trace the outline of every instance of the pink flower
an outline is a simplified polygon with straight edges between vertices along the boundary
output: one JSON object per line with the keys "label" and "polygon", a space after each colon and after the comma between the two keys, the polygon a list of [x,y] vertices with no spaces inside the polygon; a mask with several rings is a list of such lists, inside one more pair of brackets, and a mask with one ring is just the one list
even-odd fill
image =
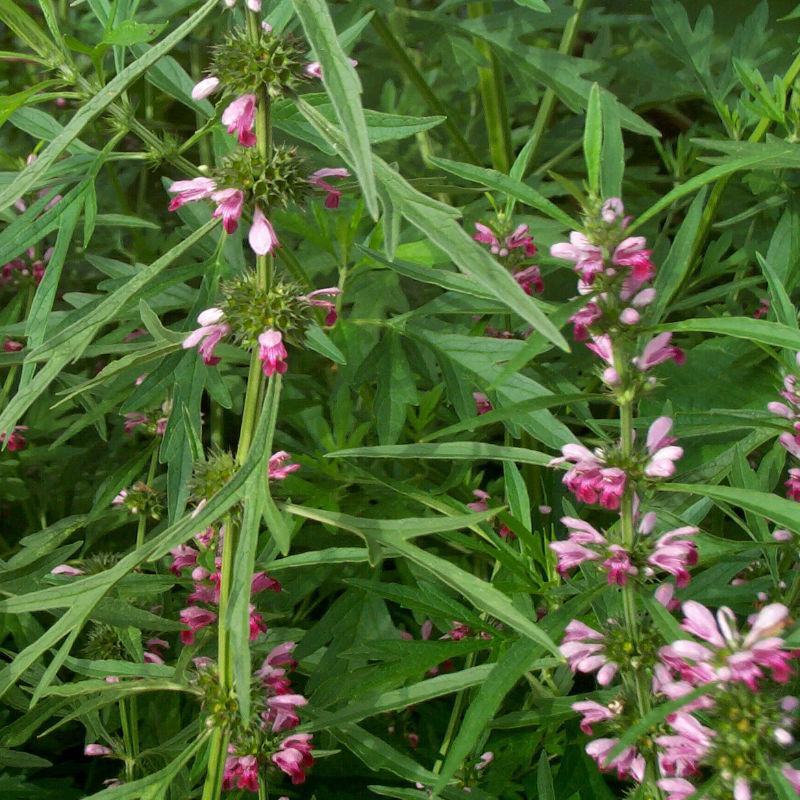
{"label": "pink flower", "polygon": [[492,404],[484,393],[478,392],[473,392],[473,399],[475,403],[477,414],[482,415],[493,410]]}
{"label": "pink flower", "polygon": [[254,574],[251,580],[251,596],[267,590],[278,593],[282,590],[281,584],[276,580],[268,575],[266,572],[261,571]]}
{"label": "pink flower", "polygon": [[666,778],[658,781],[657,784],[667,795],[666,800],[685,800],[695,793],[696,789],[690,782],[682,778]]}
{"label": "pink flower", "polygon": [[784,764],[781,771],[783,775],[791,785],[795,792],[800,793],[800,770],[794,768],[788,764]]}
{"label": "pink flower", "polygon": [[276,373],[285,373],[288,365],[286,361],[288,354],[283,344],[282,333],[273,329],[268,329],[257,338],[260,346],[259,351],[259,358],[262,362],[262,370],[265,376],[269,377]]}
{"label": "pink flower", "polygon": [[24,347],[23,343],[13,340],[9,339],[5,339],[3,345],[3,352],[17,352],[21,351]]}
{"label": "pink flower", "polygon": [[162,639],[154,637],[146,641],[145,646],[147,649],[144,653],[143,658],[146,663],[153,663],[164,664],[163,655],[161,652],[162,649],[170,649],[170,646],[168,642]]}
{"label": "pink flower", "polygon": [[682,537],[695,536],[698,532],[698,528],[687,526],[670,531],[662,535],[657,541],[653,552],[648,558],[648,563],[675,576],[677,588],[683,588],[689,584],[691,577],[687,568],[696,564],[698,559],[697,547],[695,542]]}
{"label": "pink flower", "polygon": [[170,193],[175,194],[170,203],[168,209],[170,212],[175,211],[186,203],[194,202],[211,197],[216,190],[216,184],[212,179],[203,177],[198,177],[191,180],[176,181],[171,184],[168,190]]}
{"label": "pink flower", "polygon": [[308,700],[301,694],[281,694],[267,698],[267,709],[262,715],[264,722],[272,725],[272,732],[279,732],[296,727],[299,723],[300,719],[296,712],[297,708],[307,705]]}
{"label": "pink flower", "polygon": [[585,235],[576,231],[571,231],[569,243],[564,242],[555,244],[550,248],[551,257],[567,260],[574,262],[576,272],[578,272],[585,283],[591,284],[597,274],[603,271],[605,266],[603,260],[602,249],[596,245],[592,244]]}
{"label": "pink flower", "polygon": [[611,197],[604,202],[601,208],[601,217],[608,225],[612,224],[620,217],[624,216],[624,207],[620,198],[616,197]]}
{"label": "pink flower", "polygon": [[250,641],[255,641],[261,633],[266,633],[268,629],[266,624],[261,614],[251,605],[249,612],[249,637]]}
{"label": "pink flower", "polygon": [[84,574],[83,570],[71,566],[66,564],[60,564],[53,568],[50,574],[57,575],[79,576]]}
{"label": "pink flower", "polygon": [[493,231],[489,227],[482,223],[476,221],[475,226],[475,234],[473,234],[473,240],[483,244],[489,245],[491,252],[496,255],[499,254],[504,255],[508,253],[500,253],[500,244],[499,240]]}
{"label": "pink flower", "polygon": [[735,629],[735,616],[729,608],[723,606],[715,617],[706,607],[695,601],[688,601],[681,606],[685,617],[681,627],[712,647],[707,647],[691,640],[677,640],[659,651],[662,660],[681,672],[684,679],[699,684],[715,681],[731,681],[744,683],[754,692],[766,670],[770,672],[772,680],[781,683],[787,682],[791,675],[790,663],[794,655],[785,649],[784,639],[774,635],[787,625],[789,613],[787,607],[777,602],[763,607],[752,621],[749,632],[744,636]]}
{"label": "pink flower", "polygon": [[513,275],[514,279],[527,295],[531,295],[535,293],[541,293],[545,290],[538,265],[533,265],[517,271]]}
{"label": "pink flower", "polygon": [[16,425],[10,434],[4,432],[0,433],[0,446],[4,445],[9,452],[14,452],[22,450],[27,446],[27,440],[21,432],[29,429],[28,426]]}
{"label": "pink flower", "polygon": [[631,562],[630,555],[625,548],[620,545],[614,544],[609,546],[610,555],[602,566],[608,571],[607,581],[609,585],[614,585],[625,586],[629,576],[634,576],[638,574],[638,570]]}
{"label": "pink flower", "polygon": [[580,723],[580,728],[586,735],[593,735],[592,725],[604,722],[614,718],[615,714],[609,708],[594,701],[580,701],[572,704],[571,708],[576,712],[582,715],[582,719]]}
{"label": "pink flower", "polygon": [[85,744],[84,755],[93,757],[98,756],[107,756],[113,753],[112,749],[103,745],[95,743]]}
{"label": "pink flower", "polygon": [[220,83],[219,79],[211,75],[210,77],[203,79],[194,86],[191,93],[192,98],[197,101],[205,99],[215,92],[216,92],[219,87]]}
{"label": "pink flower", "polygon": [[553,459],[548,463],[551,467],[567,461],[573,462],[574,466],[567,471],[562,481],[579,501],[590,504],[598,503],[609,510],[617,510],[625,490],[626,480],[626,473],[618,468],[605,466],[601,453],[593,453],[580,444],[569,444],[562,447],[562,457]]}
{"label": "pink flower", "polygon": [[609,685],[618,671],[618,665],[614,662],[609,660],[604,651],[604,635],[576,620],[572,620],[565,629],[565,635],[559,650],[566,659],[570,668],[574,672],[589,673],[599,670],[597,677],[598,683],[603,686]]}
{"label": "pink flower", "polygon": [[492,499],[488,493],[479,489],[475,489],[472,493],[476,500],[473,502],[467,504],[467,508],[477,513],[483,512],[488,510],[488,500]]}
{"label": "pink flower", "polygon": [[[304,68],[304,73],[309,77],[320,79],[323,79],[323,71],[320,62],[315,61],[307,64]],[[358,61],[348,57],[349,64],[354,67],[358,66]]]}
{"label": "pink flower", "polygon": [[597,303],[591,301],[572,316],[569,321],[573,326],[573,336],[576,341],[585,341],[589,335],[589,328],[603,316],[602,311]]}
{"label": "pink flower", "polygon": [[284,480],[288,475],[297,471],[300,469],[300,465],[295,463],[285,464],[291,457],[289,453],[285,451],[278,451],[270,457],[268,465],[268,476],[269,480]]}
{"label": "pink flower", "polygon": [[337,321],[337,314],[336,305],[330,298],[336,297],[341,294],[341,290],[337,287],[330,287],[315,290],[306,295],[299,296],[297,299],[302,300],[313,306],[326,310],[325,326],[332,327]]}
{"label": "pink flower", "polygon": [[679,365],[685,364],[685,354],[681,349],[670,344],[672,333],[666,332],[657,335],[647,343],[641,355],[631,361],[640,371],[644,372],[668,360],[672,360]]}
{"label": "pink flower", "polygon": [[[597,552],[584,546],[577,541],[575,537],[571,536],[568,540],[551,542],[548,547],[556,553],[558,559],[557,570],[560,575],[565,575],[578,566],[587,561],[596,560],[601,557]],[[606,541],[600,537],[604,543]]]}
{"label": "pink flower", "polygon": [[787,497],[792,500],[800,503],[800,469],[796,468],[793,468],[788,470],[788,479],[784,484],[787,489]]}
{"label": "pink flower", "polygon": [[281,742],[279,751],[274,754],[271,759],[276,766],[291,778],[293,785],[298,785],[304,783],[307,772],[315,762],[312,755],[311,734],[295,734],[288,737]]}
{"label": "pink flower", "polygon": [[257,205],[254,211],[253,222],[249,231],[248,238],[251,249],[258,255],[267,255],[280,245],[278,238],[270,222]]}
{"label": "pink flower", "polygon": [[700,763],[710,748],[716,732],[699,723],[692,715],[683,711],[679,711],[668,717],[668,722],[677,735],[668,734],[656,737],[655,742],[664,750],[660,756],[660,765],[664,773],[681,777],[695,773],[698,769]]}
{"label": "pink flower", "polygon": [[295,667],[297,663],[291,655],[296,646],[295,642],[286,642],[272,649],[262,664],[261,668],[254,673],[262,681],[267,689],[274,695],[285,695],[291,693],[291,686],[284,667],[291,669]]}
{"label": "pink flower", "polygon": [[[506,247],[510,250],[519,249],[524,249],[525,256],[530,257],[534,256],[537,250],[532,237],[529,232],[529,226],[525,224],[520,224],[515,229],[505,240]],[[543,291],[537,288],[537,292]],[[519,273],[514,276],[516,278]]]}
{"label": "pink flower", "polygon": [[494,759],[494,755],[492,751],[488,751],[483,753],[474,768],[478,772],[482,771],[491,764]]}
{"label": "pink flower", "polygon": [[212,308],[204,310],[196,319],[200,327],[191,332],[183,341],[182,348],[187,349],[197,347],[203,361],[207,365],[212,366],[220,362],[220,358],[214,354],[217,344],[231,332],[231,328],[224,320],[224,312],[219,308]]}
{"label": "pink flower", "polygon": [[619,740],[615,738],[601,738],[590,742],[585,749],[587,754],[597,762],[599,768],[604,772],[616,767],[618,779],[631,778],[638,782],[643,781],[646,766],[645,759],[632,747],[626,748],[610,761],[606,759]]}
{"label": "pink flower", "polygon": [[646,241],[644,237],[629,237],[622,241],[615,250],[612,259],[613,264],[620,266],[626,266],[631,268],[630,279],[632,283],[638,287],[652,277],[656,269],[650,259],[651,250],[646,249]]}
{"label": "pink flower", "polygon": [[341,191],[337,189],[326,181],[324,179],[329,177],[346,178],[350,176],[349,171],[345,168],[324,168],[316,171],[309,177],[309,183],[316,188],[326,192],[325,207],[331,209],[335,209],[339,207],[341,195]]}
{"label": "pink flower", "polygon": [[244,199],[244,194],[240,189],[228,188],[213,193],[210,198],[218,205],[213,214],[213,218],[222,218],[224,230],[229,234],[233,234],[238,227],[238,223],[243,209]]}
{"label": "pink flower", "polygon": [[227,126],[228,133],[236,133],[240,144],[246,147],[251,147],[255,145],[257,140],[253,129],[255,120],[256,98],[255,94],[245,94],[237,98],[227,106],[221,117],[222,124]]}
{"label": "pink flower", "polygon": [[656,419],[651,425],[648,431],[646,445],[650,458],[645,467],[645,474],[649,477],[667,478],[672,476],[675,471],[675,462],[683,456],[683,448],[674,446],[675,438],[669,435],[673,424],[672,419],[664,416]]}
{"label": "pink flower", "polygon": [[181,571],[186,568],[194,567],[197,563],[198,551],[187,545],[180,545],[169,552],[173,555],[173,560],[170,566],[170,570],[176,575],[180,575]]}
{"label": "pink flower", "polygon": [[180,611],[179,617],[181,622],[189,627],[189,631],[181,631],[180,636],[181,642],[185,645],[193,645],[196,632],[212,624],[216,621],[217,617],[216,613],[196,606],[191,606]]}
{"label": "pink flower", "polygon": [[252,755],[244,756],[230,756],[226,759],[223,776],[223,789],[229,791],[235,788],[249,791],[254,793],[259,791],[259,770],[257,757]]}

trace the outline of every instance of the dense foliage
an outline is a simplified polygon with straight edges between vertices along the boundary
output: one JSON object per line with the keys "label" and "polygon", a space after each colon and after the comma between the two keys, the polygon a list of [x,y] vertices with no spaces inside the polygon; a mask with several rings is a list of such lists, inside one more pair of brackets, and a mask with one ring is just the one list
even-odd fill
{"label": "dense foliage", "polygon": [[800,797],[800,751],[797,746],[800,573],[800,328],[794,303],[800,282],[800,210],[795,195],[800,157],[800,7],[789,1],[714,3],[716,12],[685,0],[527,0],[327,3],[322,0],[167,0],[161,3],[0,0],[0,138],[0,560],[0,795],[4,800],[431,797],[512,800],[768,800]]}

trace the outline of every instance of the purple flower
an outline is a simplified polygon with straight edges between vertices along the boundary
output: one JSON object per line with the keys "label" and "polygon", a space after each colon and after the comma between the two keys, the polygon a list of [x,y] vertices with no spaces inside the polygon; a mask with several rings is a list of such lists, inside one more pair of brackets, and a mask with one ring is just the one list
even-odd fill
{"label": "purple flower", "polygon": [[287,369],[287,362],[288,354],[283,344],[282,335],[279,331],[269,329],[258,336],[259,348],[259,358],[262,362],[262,370],[265,376],[269,377],[276,373],[285,373]]}

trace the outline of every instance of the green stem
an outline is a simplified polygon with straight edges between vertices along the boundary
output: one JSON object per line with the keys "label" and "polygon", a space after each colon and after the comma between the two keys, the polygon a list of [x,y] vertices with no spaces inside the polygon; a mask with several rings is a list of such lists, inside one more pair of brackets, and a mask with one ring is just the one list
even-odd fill
{"label": "green stem", "polygon": [[[490,66],[480,67],[477,71],[493,168],[507,175],[513,162],[511,135],[502,69],[500,64],[489,43],[482,39],[475,37],[473,41],[476,49]],[[492,12],[492,2],[473,2],[468,5],[468,15],[470,19],[480,18]]]}
{"label": "green stem", "polygon": [[[536,156],[541,145],[543,136],[547,128],[557,100],[556,93],[548,87],[544,93],[535,119],[530,138],[525,150],[525,157],[522,170],[523,177],[528,171]],[[565,56],[571,52],[577,34],[579,21],[586,0],[574,0],[574,7],[575,11],[565,27],[557,52]]]}
{"label": "green stem", "polygon": [[410,58],[401,42],[395,37],[385,20],[376,9],[371,21],[373,27],[391,53],[401,70],[409,81],[417,90],[426,104],[435,114],[445,117],[444,126],[450,135],[461,156],[471,163],[479,163],[478,156],[462,134],[458,126],[452,119],[452,115],[433,92],[424,77]]}
{"label": "green stem", "polygon": [[[151,486],[154,479],[158,461],[158,457],[159,445],[157,439],[153,444],[149,468],[146,483],[147,486]],[[136,548],[139,549],[144,545],[145,539],[147,520],[146,515],[140,515],[138,523],[136,542]]]}
{"label": "green stem", "polygon": [[[230,636],[226,622],[228,605],[230,600],[233,565],[236,554],[237,530],[233,519],[231,515],[226,518],[223,546],[218,617],[218,660],[220,685],[223,695],[233,693],[232,656],[230,645]],[[251,353],[236,459],[238,465],[243,464],[248,455],[257,423],[264,380],[257,348]],[[210,746],[208,770],[201,800],[219,800],[229,738],[228,729],[218,728],[214,730]],[[256,132],[258,152],[266,162],[269,158],[272,148],[271,121],[271,104],[266,89],[259,90],[256,114]],[[270,255],[257,256],[256,265],[259,287],[268,289],[272,284],[273,260]],[[250,40],[257,43],[261,39],[260,14],[253,12],[247,12],[247,29]]]}

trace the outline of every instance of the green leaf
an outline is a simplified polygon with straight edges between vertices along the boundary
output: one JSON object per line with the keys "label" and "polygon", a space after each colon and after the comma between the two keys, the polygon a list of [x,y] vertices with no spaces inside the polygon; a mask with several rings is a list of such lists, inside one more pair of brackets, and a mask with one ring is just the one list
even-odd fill
{"label": "green leaf", "polygon": [[157,37],[169,23],[160,23],[142,24],[128,18],[110,30],[106,31],[102,40],[103,43],[111,45],[129,46],[148,42]]}
{"label": "green leaf", "polygon": [[583,148],[587,174],[588,186],[593,195],[599,196],[603,137],[603,122],[600,89],[598,84],[594,82],[589,96],[583,138]]}
{"label": "green leaf", "polygon": [[325,332],[317,324],[311,324],[306,333],[305,343],[309,348],[333,361],[335,363],[342,365],[346,365],[346,358],[339,348],[335,345]]}
{"label": "green leaf", "polygon": [[375,219],[378,215],[377,192],[366,121],[360,99],[362,88],[358,75],[338,40],[328,4],[322,0],[293,0],[293,5],[309,41],[316,53],[322,69],[322,81],[334,107],[338,119],[346,138],[346,150],[350,154],[353,166],[360,183],[368,210]]}
{"label": "green leaf", "polygon": [[545,13],[550,13],[550,9],[544,0],[514,0],[518,5],[529,8],[535,11]]}
{"label": "green leaf", "polygon": [[786,326],[797,329],[798,327],[797,311],[789,296],[783,282],[768,261],[757,252],[756,257],[769,285],[771,301],[770,308],[775,314],[779,323]]}
{"label": "green leaf", "polygon": [[622,182],[625,166],[625,155],[618,104],[610,93],[602,91],[601,96],[602,119],[603,123],[602,148],[600,171],[601,196],[605,198],[618,197],[622,194]]}
{"label": "green leaf", "polygon": [[448,159],[431,157],[429,161],[445,171],[467,180],[504,193],[555,220],[571,228],[581,228],[580,224],[534,189],[521,181],[516,180],[495,170],[454,161]]}
{"label": "green leaf", "polygon": [[531,464],[543,466],[548,464],[552,456],[540,452],[517,447],[510,447],[480,442],[450,442],[438,444],[417,444],[361,447],[336,451],[326,454],[326,458],[336,458],[359,457],[379,458],[467,460],[497,460]]}
{"label": "green leaf", "polygon": [[[89,123],[105,110],[127,87],[156,63],[158,59],[180,42],[214,10],[218,8],[218,0],[208,0],[199,9],[143,56],[120,72],[81,107],[66,126],[39,155],[38,159],[23,170],[14,182],[0,191],[0,210],[5,209],[45,175],[61,154]],[[8,7],[17,8],[10,0],[0,0],[0,18]]]}
{"label": "green leaf", "polygon": [[660,321],[690,270],[692,249],[702,219],[707,193],[705,187],[694,199],[676,235],[669,252],[658,272],[654,284],[657,296],[647,312],[649,319]]}
{"label": "green leaf", "polygon": [[455,738],[448,749],[446,757],[433,790],[432,797],[437,797],[476,746],[491,720],[499,709],[504,698],[531,667],[533,661],[541,650],[541,646],[526,639],[520,639],[496,663],[490,666],[490,672],[477,694],[471,701]]}
{"label": "green leaf", "polygon": [[779,526],[800,534],[800,508],[797,503],[769,493],[725,486],[697,484],[664,483],[659,485],[659,491],[680,492],[708,497],[713,500],[730,504],[764,516],[776,522]]}
{"label": "green leaf", "polygon": [[379,353],[377,357],[377,388],[374,404],[374,409],[378,438],[382,445],[392,445],[397,441],[405,424],[408,405],[417,405],[418,399],[414,376],[402,345],[401,338],[390,330],[379,346]]}
{"label": "green leaf", "polygon": [[49,38],[30,15],[12,0],[0,0],[0,19],[21,39],[36,53],[47,60],[58,59],[60,54]]}
{"label": "green leaf", "polygon": [[800,350],[800,331],[796,328],[765,320],[746,317],[724,317],[720,318],[702,318],[686,320],[659,326],[659,330],[667,330],[675,332],[699,332],[720,334],[748,340],[753,342],[787,348],[796,351]]}

